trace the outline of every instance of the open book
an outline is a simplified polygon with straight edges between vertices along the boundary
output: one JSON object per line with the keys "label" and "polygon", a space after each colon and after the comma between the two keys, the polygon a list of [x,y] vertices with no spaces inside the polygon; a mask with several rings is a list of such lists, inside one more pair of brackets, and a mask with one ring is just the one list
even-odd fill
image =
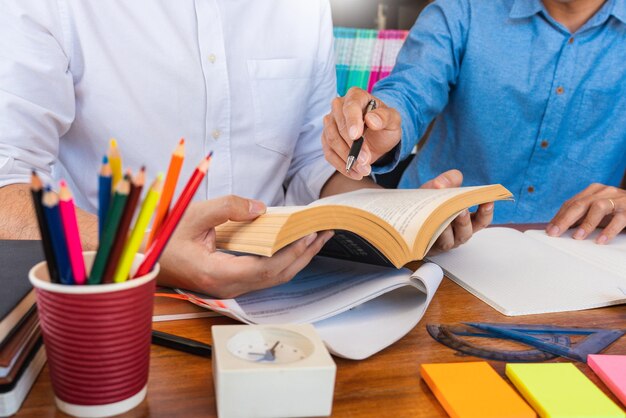
{"label": "open book", "polygon": [[247,253],[269,256],[291,243],[311,233],[324,230],[335,230],[335,235],[325,246],[321,254],[327,256],[374,264],[401,267],[411,261],[422,259],[442,232],[462,210],[478,204],[511,198],[511,193],[501,185],[441,189],[416,189],[400,190],[366,189],[321,199],[307,206],[297,207],[279,207],[269,208],[267,213],[250,222],[229,222],[216,228],[218,248]]}
{"label": "open book", "polygon": [[345,358],[356,359],[366,358],[390,345],[408,333],[421,319],[443,277],[443,271],[433,263],[425,263],[413,273],[406,268],[395,269],[321,257],[317,257],[291,281],[275,287],[249,293],[234,299],[212,299],[204,295],[178,289],[181,294],[186,294],[191,302],[249,324],[313,323],[331,353]]}
{"label": "open book", "polygon": [[428,258],[443,268],[449,278],[503,314],[510,316],[581,310],[626,303],[626,233],[619,234],[609,245],[599,245],[594,242],[597,232],[585,240],[573,240],[571,231],[560,237],[550,237],[542,230],[530,230],[522,233],[512,228],[486,228],[475,234],[469,242],[453,250]]}

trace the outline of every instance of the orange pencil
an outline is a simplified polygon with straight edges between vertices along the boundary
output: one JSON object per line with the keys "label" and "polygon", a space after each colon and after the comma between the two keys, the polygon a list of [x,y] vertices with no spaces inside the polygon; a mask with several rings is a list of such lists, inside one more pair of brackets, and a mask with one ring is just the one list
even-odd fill
{"label": "orange pencil", "polygon": [[59,208],[63,227],[65,231],[66,240],[70,263],[75,283],[80,285],[85,283],[86,279],[86,271],[82,251],[82,246],[80,238],[74,204],[72,195],[65,181],[60,181],[59,204]]}
{"label": "orange pencil", "polygon": [[136,272],[134,277],[139,277],[144,275],[151,271],[157,262],[193,197],[199,186],[203,180],[208,170],[213,152],[210,152],[200,163],[194,171],[187,184],[178,198],[172,210],[166,219],[152,246],[148,247],[143,261]]}
{"label": "orange pencil", "polygon": [[157,207],[155,216],[146,246],[146,248],[149,248],[153,242],[169,210],[171,202],[176,186],[184,159],[184,140],[182,137],[178,146],[172,155],[166,176],[161,197]]}

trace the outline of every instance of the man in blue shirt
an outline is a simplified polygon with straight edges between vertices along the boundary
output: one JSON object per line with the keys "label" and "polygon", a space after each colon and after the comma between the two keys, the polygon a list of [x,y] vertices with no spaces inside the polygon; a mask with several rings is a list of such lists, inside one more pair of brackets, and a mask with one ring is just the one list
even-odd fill
{"label": "man in blue shirt", "polygon": [[[331,114],[327,116],[322,140],[327,160],[343,173],[350,144],[363,133],[364,124],[368,127],[367,138],[359,159],[348,176],[357,179],[369,174],[388,172],[409,155],[434,118],[433,130],[401,178],[400,187],[416,187],[442,171],[456,167],[464,173],[466,186],[500,182],[515,194],[515,202],[498,202],[494,216],[495,223],[550,222],[547,229],[550,235],[560,235],[577,222],[582,222],[573,237],[584,240],[600,223],[608,224],[597,239],[597,243],[606,243],[626,227],[626,191],[618,186],[626,170],[626,0],[439,0],[425,8],[409,35],[391,75],[377,84],[372,95],[357,89],[334,101]],[[362,111],[373,97],[380,107],[363,118]]]}

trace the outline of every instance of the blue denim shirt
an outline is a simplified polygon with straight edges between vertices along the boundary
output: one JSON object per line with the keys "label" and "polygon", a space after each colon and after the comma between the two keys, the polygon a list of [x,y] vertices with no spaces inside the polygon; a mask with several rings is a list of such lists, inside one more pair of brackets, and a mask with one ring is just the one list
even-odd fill
{"label": "blue denim shirt", "polygon": [[400,160],[407,157],[434,117],[436,122],[428,139],[404,173],[399,188],[416,187],[447,169],[458,168],[465,174],[464,185],[501,183],[515,195],[515,202],[497,202],[494,223],[521,222],[544,222],[551,219],[563,202],[594,182],[618,186],[626,170],[626,0],[608,0],[594,16],[573,35],[549,15],[540,0],[440,0],[425,8],[409,35],[391,75],[377,84],[373,93],[388,105],[396,108],[402,116],[402,138],[393,163],[374,169],[374,173],[384,173],[394,168]]}

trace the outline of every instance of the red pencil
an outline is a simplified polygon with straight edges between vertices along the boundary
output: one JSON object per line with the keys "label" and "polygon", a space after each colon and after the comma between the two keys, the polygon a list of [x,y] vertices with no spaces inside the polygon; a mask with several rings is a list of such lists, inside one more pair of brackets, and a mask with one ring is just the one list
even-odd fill
{"label": "red pencil", "polygon": [[59,204],[59,208],[61,216],[61,220],[65,231],[68,252],[72,271],[75,283],[80,285],[85,283],[86,279],[86,271],[82,251],[82,249],[73,199],[72,195],[65,181],[60,181]]}
{"label": "red pencil", "polygon": [[153,243],[146,252],[144,260],[138,269],[134,277],[139,277],[144,275],[151,271],[157,262],[175,229],[208,170],[213,152],[210,152],[199,164],[172,209],[163,223],[161,228]]}

